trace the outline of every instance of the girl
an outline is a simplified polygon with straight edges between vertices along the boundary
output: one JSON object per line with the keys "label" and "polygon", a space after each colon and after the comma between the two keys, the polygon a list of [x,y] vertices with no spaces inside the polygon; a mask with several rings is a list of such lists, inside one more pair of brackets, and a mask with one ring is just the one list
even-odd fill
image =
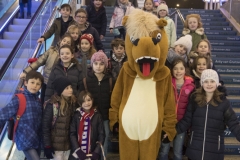
{"label": "girl", "polygon": [[172,47],[174,47],[174,43],[176,40],[176,30],[175,25],[173,21],[169,16],[168,18],[168,7],[167,5],[162,3],[163,4],[160,4],[157,8],[157,14],[159,18],[163,18],[167,21],[167,25],[164,28],[167,34],[168,38],[168,42],[169,48]]}
{"label": "girl", "polygon": [[154,9],[154,7],[153,0],[145,0],[144,3],[144,5],[143,10],[149,12],[153,13]]}
{"label": "girl", "polygon": [[187,110],[182,120],[179,121],[177,125],[177,133],[179,134],[185,132],[191,125],[191,138],[188,144],[188,147],[186,152],[186,156],[191,159],[198,160],[207,159],[220,160],[224,160],[224,131],[227,125],[229,129],[236,137],[239,142],[240,140],[240,128],[239,123],[235,114],[229,102],[222,92],[220,92],[217,88],[219,84],[219,78],[217,72],[211,69],[207,69],[202,72],[201,79],[201,87],[192,95],[188,105]]}
{"label": "girl", "polygon": [[[72,146],[72,150],[75,152],[72,154],[75,158],[79,158],[80,160],[84,160],[88,158],[96,160],[100,158],[102,145],[104,142],[105,136],[103,122],[102,118],[100,114],[93,106],[93,97],[91,93],[86,91],[82,91],[79,95],[77,99],[78,105],[80,106],[76,111],[74,114],[72,122],[70,128],[70,137]],[[87,136],[88,137],[83,137],[84,132]]]}
{"label": "girl", "polygon": [[73,94],[76,95],[78,91],[82,90],[81,89],[80,87],[83,77],[82,73],[82,69],[81,67],[77,60],[74,58],[73,49],[68,45],[64,45],[60,47],[59,52],[59,56],[60,58],[57,63],[52,69],[47,85],[46,91],[45,94],[45,101],[47,100],[53,95],[54,91],[52,83],[56,78],[61,77],[63,76],[68,78],[72,83]]}
{"label": "girl", "polygon": [[82,66],[83,70],[83,76],[86,77],[87,71],[87,70],[91,68],[90,61],[92,56],[96,51],[93,45],[94,38],[93,37],[91,34],[83,34],[80,38],[80,50],[79,52],[75,54],[75,59],[76,57]]}
{"label": "girl", "polygon": [[126,32],[124,26],[123,28],[122,21],[123,17],[129,15],[130,13],[134,8],[129,1],[130,0],[116,0],[115,7],[113,15],[111,19],[110,26],[109,24],[110,33],[113,33],[115,37],[115,38],[119,38],[123,37],[124,40],[125,38]]}
{"label": "girl", "polygon": [[70,136],[69,132],[70,126],[70,122],[74,112],[75,108],[75,103],[76,99],[74,95],[73,94],[73,90],[71,85],[71,81],[68,78],[64,77],[59,77],[53,81],[53,84],[55,93],[47,103],[44,110],[43,117],[43,123],[42,127],[43,131],[44,151],[45,154],[47,158],[50,158],[54,160],[68,160],[68,159],[70,152]]}
{"label": "girl", "polygon": [[110,130],[109,127],[109,116],[110,100],[111,90],[112,92],[111,80],[110,76],[108,74],[104,74],[106,73],[106,69],[108,66],[108,59],[104,52],[101,51],[94,53],[91,58],[91,65],[93,69],[93,72],[88,72],[86,79],[83,80],[85,89],[86,90],[93,94],[94,99],[94,103],[98,108],[99,114],[100,112],[103,119],[104,127],[106,138],[104,142],[104,150],[105,154],[107,154],[108,142],[108,138]]}
{"label": "girl", "polygon": [[187,15],[186,20],[184,23],[184,27],[182,33],[184,35],[190,34],[192,37],[193,44],[192,47],[191,51],[195,51],[194,50],[199,42],[200,42],[201,39],[207,39],[207,38],[204,32],[204,28],[202,28],[202,24],[200,15],[198,14],[189,14],[191,15]]}
{"label": "girl", "polygon": [[87,23],[87,16],[88,16],[86,11],[82,8],[78,9],[75,13],[75,19],[78,24],[79,28],[81,32],[81,35],[86,34],[91,34],[93,36],[94,40],[94,45],[97,50],[103,50],[103,45],[99,37],[99,35],[96,29],[93,27],[91,25],[88,21]]}
{"label": "girl", "polygon": [[41,99],[42,105],[44,102],[45,91],[46,89],[46,85],[48,82],[49,77],[54,65],[56,64],[59,59],[59,52],[58,54],[59,47],[61,47],[66,44],[70,45],[72,49],[74,47],[74,43],[72,38],[69,34],[65,34],[59,42],[55,47],[51,47],[38,58],[37,61],[34,62],[24,69],[20,76],[21,79],[25,79],[27,73],[32,70],[36,70],[41,66],[45,65],[43,71],[44,80],[44,84],[42,85],[41,94]]}
{"label": "girl", "polygon": [[87,19],[89,23],[91,23],[93,27],[97,30],[101,40],[103,39],[106,33],[107,23],[107,19],[105,7],[103,5],[103,0],[90,0],[92,1],[91,4],[86,7],[87,15],[88,15],[88,19]]}
{"label": "girl", "polygon": [[75,50],[73,51],[78,52],[79,51],[78,47],[79,48],[78,44],[79,46],[79,38],[80,34],[81,34],[77,25],[71,25],[70,27],[69,25],[67,32],[66,33],[70,34],[73,39],[74,43],[74,48]]}
{"label": "girl", "polygon": [[[184,59],[178,57],[173,61],[172,66],[171,72],[173,77],[172,80],[172,84],[174,89],[176,105],[177,120],[180,121],[183,117],[185,113],[187,107],[188,101],[188,99],[195,87],[193,83],[194,83],[193,79],[191,77],[187,76],[186,75],[186,68],[187,66],[184,60]],[[184,142],[185,132],[182,133],[177,135],[173,141],[173,146],[174,160],[182,160],[182,147]],[[160,155],[160,159],[163,160],[167,160],[170,147],[170,143],[165,143],[164,139],[162,144],[161,142]]]}

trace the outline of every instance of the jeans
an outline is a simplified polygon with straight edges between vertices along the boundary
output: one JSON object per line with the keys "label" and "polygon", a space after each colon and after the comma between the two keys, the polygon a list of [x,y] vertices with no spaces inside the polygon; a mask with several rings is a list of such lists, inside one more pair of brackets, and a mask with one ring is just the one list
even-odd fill
{"label": "jeans", "polygon": [[[32,1],[30,0],[28,0],[27,5],[27,15],[31,15],[31,13]],[[21,2],[19,3],[20,9],[20,15],[24,15],[24,9],[25,3]]]}
{"label": "jeans", "polygon": [[[173,160],[182,160],[182,149],[184,142],[185,136],[185,132],[182,133],[177,135],[176,136],[173,141],[173,149],[174,155]],[[170,147],[170,143],[161,143],[160,152],[159,160],[168,160],[168,155]]]}
{"label": "jeans", "polygon": [[[105,138],[104,145],[103,145],[105,157],[107,156],[108,149],[108,145],[109,139],[108,139],[110,131],[109,122],[109,120],[105,120],[103,121],[105,133],[106,137]],[[103,160],[103,156],[101,156],[101,159]]]}
{"label": "jeans", "polygon": [[40,160],[40,157],[41,149],[28,149],[30,150],[25,150],[23,151],[25,155],[25,156],[27,159],[28,160]]}

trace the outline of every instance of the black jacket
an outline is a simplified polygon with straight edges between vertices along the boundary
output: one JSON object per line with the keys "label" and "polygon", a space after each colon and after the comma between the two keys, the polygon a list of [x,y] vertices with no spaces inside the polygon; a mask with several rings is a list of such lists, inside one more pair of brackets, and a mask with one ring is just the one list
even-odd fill
{"label": "black jacket", "polygon": [[224,135],[225,125],[229,126],[229,129],[236,137],[239,142],[240,140],[240,126],[234,111],[233,110],[230,105],[230,102],[224,97],[222,98],[222,102],[215,107],[210,104],[207,104],[200,108],[194,100],[194,97],[192,97],[188,105],[187,110],[184,116],[184,118],[177,123],[177,134],[184,132],[191,127],[191,136],[186,153],[186,156],[192,159],[197,160],[201,160],[203,156],[205,160],[224,160]]}
{"label": "black jacket", "polygon": [[[97,141],[103,144],[104,144],[105,137],[105,133],[103,123],[103,121],[100,114],[96,111],[95,112],[91,120],[91,152],[94,152],[100,155],[101,155],[101,150],[100,145],[96,143]],[[70,127],[70,138],[73,152],[77,149],[79,148],[78,139],[78,133],[81,116],[79,109],[74,113],[74,114]]]}
{"label": "black jacket", "polygon": [[86,7],[87,14],[88,16],[88,20],[87,20],[90,24],[91,22],[92,27],[93,27],[98,31],[99,35],[101,35],[105,36],[106,32],[107,24],[107,19],[105,7],[103,5],[97,12],[93,4],[92,2],[90,5]]}

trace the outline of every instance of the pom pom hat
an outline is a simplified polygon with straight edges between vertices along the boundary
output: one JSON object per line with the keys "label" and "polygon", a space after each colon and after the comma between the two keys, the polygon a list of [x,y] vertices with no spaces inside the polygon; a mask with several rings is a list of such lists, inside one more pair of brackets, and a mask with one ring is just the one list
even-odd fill
{"label": "pom pom hat", "polygon": [[188,55],[191,50],[192,46],[192,36],[190,35],[186,35],[182,37],[181,37],[176,41],[174,42],[174,46],[178,45],[182,45],[186,47],[187,49],[187,53]]}
{"label": "pom pom hat", "polygon": [[94,38],[93,37],[91,34],[83,34],[80,38],[80,43],[82,39],[84,39],[88,40],[91,45],[93,45]]}
{"label": "pom pom hat", "polygon": [[99,61],[103,62],[106,68],[108,67],[108,59],[104,52],[103,51],[99,51],[95,53],[94,53],[91,58],[91,66],[93,66],[93,64],[95,61]]}
{"label": "pom pom hat", "polygon": [[207,69],[203,71],[201,75],[201,86],[202,86],[204,81],[208,79],[214,80],[216,83],[218,87],[219,83],[219,77],[216,71],[211,69]]}

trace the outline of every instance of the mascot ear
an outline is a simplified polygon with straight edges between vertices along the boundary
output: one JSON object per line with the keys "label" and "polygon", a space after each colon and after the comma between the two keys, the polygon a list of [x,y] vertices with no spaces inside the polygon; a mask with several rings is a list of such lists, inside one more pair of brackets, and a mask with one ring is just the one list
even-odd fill
{"label": "mascot ear", "polygon": [[158,24],[159,28],[162,28],[167,25],[167,21],[165,19],[161,18],[157,21],[157,26]]}
{"label": "mascot ear", "polygon": [[128,16],[124,16],[122,20],[122,25],[125,26],[126,26],[127,20],[128,20]]}

